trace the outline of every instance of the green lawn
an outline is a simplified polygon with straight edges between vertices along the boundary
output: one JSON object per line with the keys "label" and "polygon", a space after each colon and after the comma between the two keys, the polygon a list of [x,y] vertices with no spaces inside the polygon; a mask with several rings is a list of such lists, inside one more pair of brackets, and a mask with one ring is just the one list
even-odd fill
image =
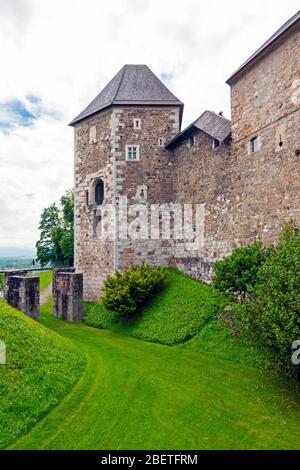
{"label": "green lawn", "polygon": [[0,448],[4,448],[19,436],[27,431],[47,412],[57,404],[72,387],[81,374],[83,363],[83,355],[79,354],[69,340],[61,337],[6,304],[0,299],[0,339],[5,341],[7,353],[7,365],[0,365]]}
{"label": "green lawn", "polygon": [[[87,359],[82,376],[68,395],[26,434],[15,441],[10,447],[14,449],[300,449],[300,411],[299,392],[295,385],[278,376],[257,367],[260,362],[260,352],[246,342],[233,337],[219,320],[200,322],[203,327],[193,339],[181,345],[171,346],[142,341],[115,331],[91,328],[83,324],[69,324],[51,316],[51,305],[42,306],[42,324],[61,336],[62,340],[71,340],[76,347]],[[187,315],[184,302],[178,311],[180,326],[182,316]],[[171,320],[167,313],[165,322],[171,327],[177,320],[175,315]],[[187,328],[181,327],[182,338],[186,337]],[[182,289],[182,296],[188,295],[188,287]],[[149,323],[153,332],[154,323],[149,316]],[[195,282],[190,280],[193,292]],[[161,326],[161,332],[168,328]],[[160,308],[157,298],[156,307]],[[144,322],[143,331],[147,328]]]}
{"label": "green lawn", "polygon": [[46,271],[48,272],[41,272],[37,274],[34,274],[34,276],[36,276],[40,277],[40,291],[41,291],[50,285],[52,281],[52,272],[50,271]]}
{"label": "green lawn", "polygon": [[[90,326],[100,327],[104,326],[118,333],[132,336],[145,341],[157,342],[163,344],[172,345],[185,342],[196,335],[206,324],[217,318],[218,313],[226,304],[226,300],[224,295],[211,287],[190,278],[177,270],[169,269],[167,271],[166,284],[163,290],[158,294],[143,308],[143,312],[141,318],[130,321],[127,323],[119,323],[115,324],[115,314],[109,311],[100,304],[86,306],[87,314],[84,322]],[[109,319],[106,323],[104,319]]]}

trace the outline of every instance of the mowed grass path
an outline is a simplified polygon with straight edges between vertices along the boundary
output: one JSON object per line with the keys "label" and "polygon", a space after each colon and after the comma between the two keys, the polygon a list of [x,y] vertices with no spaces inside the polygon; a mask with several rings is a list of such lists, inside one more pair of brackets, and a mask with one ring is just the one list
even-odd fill
{"label": "mowed grass path", "polygon": [[[300,405],[295,399],[295,390],[286,389],[275,377],[248,364],[231,361],[226,355],[226,345],[222,344],[221,361],[218,357],[218,330],[221,330],[220,341],[226,342],[227,334],[221,326],[213,328],[208,324],[208,334],[204,335],[205,341],[212,341],[212,347],[216,348],[215,354],[208,347],[209,353],[201,352],[201,337],[195,347],[198,351],[179,346],[171,347],[142,341],[110,331],[93,329],[82,324],[70,324],[51,317],[49,305],[44,305],[42,315],[42,323],[64,337],[70,339],[87,359],[83,374],[71,392],[28,433],[14,443],[13,449],[239,449],[295,449],[300,447]],[[237,353],[241,346],[234,344]],[[247,352],[244,348],[243,357],[247,358]]]}

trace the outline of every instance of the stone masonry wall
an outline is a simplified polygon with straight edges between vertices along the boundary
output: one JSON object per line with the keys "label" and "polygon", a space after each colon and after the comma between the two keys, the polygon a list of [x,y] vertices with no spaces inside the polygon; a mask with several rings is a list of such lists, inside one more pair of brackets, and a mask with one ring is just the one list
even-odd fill
{"label": "stone masonry wall", "polygon": [[[180,107],[143,107],[127,107],[119,110],[121,127],[118,136],[120,145],[116,163],[117,172],[116,181],[116,192],[118,202],[121,196],[127,196],[128,204],[141,204],[147,209],[150,222],[150,209],[153,204],[157,205],[171,202],[173,198],[172,188],[173,184],[172,165],[169,152],[164,148],[164,144],[177,134],[180,130],[179,117]],[[151,240],[148,232],[149,239],[142,240],[122,239],[116,242],[116,269],[123,269],[146,260],[153,264],[168,264],[169,260],[172,255],[173,242],[168,240]],[[125,161],[126,145],[139,145],[139,161]],[[133,129],[133,119],[141,119],[141,129]],[[129,224],[139,214],[133,213],[131,218],[129,217]],[[140,196],[142,189],[144,197]]]}
{"label": "stone masonry wall", "polygon": [[[246,70],[233,79],[231,85],[232,115],[232,141],[213,150],[211,137],[200,131],[195,131],[195,146],[189,146],[189,135],[175,144],[171,150],[166,150],[163,145],[179,132],[179,107],[150,107],[144,106],[111,108],[75,126],[75,221],[76,270],[84,273],[84,300],[95,300],[99,298],[105,277],[115,271],[146,260],[151,263],[175,266],[198,279],[208,280],[211,274],[211,266],[214,261],[230,253],[235,246],[250,242],[256,237],[261,237],[266,243],[274,241],[284,221],[292,217],[300,222],[300,36],[299,25],[287,34]],[[164,203],[205,204],[205,216],[204,247],[192,248],[172,239],[123,240],[104,242],[97,239],[95,228],[98,222],[97,207],[93,201],[94,184],[97,178],[102,178],[105,184],[105,198],[103,206],[112,204],[119,208],[123,197],[127,196],[129,204],[137,203],[149,210],[151,205]],[[140,145],[140,161],[125,161],[126,145]],[[255,153],[250,152],[250,139],[258,137],[258,147]],[[141,119],[141,129],[133,129],[133,119]]]}
{"label": "stone masonry wall", "polygon": [[17,272],[9,272],[5,273],[4,290],[4,301],[13,307],[21,311],[34,320],[39,320],[40,316],[40,281],[39,277],[27,277],[25,272],[15,271]]}
{"label": "stone masonry wall", "polygon": [[[120,197],[126,196],[129,204],[141,203],[149,207],[154,203],[164,203],[172,200],[172,176],[170,172],[170,154],[164,148],[164,144],[179,132],[179,107],[158,106],[154,107],[139,106],[134,108],[124,106],[120,108],[114,108],[100,113],[95,117],[84,121],[75,126],[75,270],[84,273],[84,300],[97,300],[100,296],[104,279],[117,269],[123,269],[134,263],[139,263],[146,259],[155,264],[166,263],[170,257],[170,250],[166,241],[136,240],[104,241],[99,239],[96,228],[101,222],[97,216],[99,209],[93,199],[97,179],[101,178],[104,182],[105,199],[102,206],[103,212],[111,204],[118,208]],[[140,161],[126,161],[126,145],[140,145]],[[134,129],[133,124],[134,119],[141,119],[141,129]],[[140,198],[141,188],[144,192],[144,198]]]}
{"label": "stone masonry wall", "polygon": [[83,316],[82,302],[83,296],[83,275],[80,273],[75,273],[73,269],[56,269],[53,271],[52,296],[52,314],[61,319],[71,322],[81,321]]}
{"label": "stone masonry wall", "polygon": [[[272,50],[233,82],[231,89],[233,137],[234,152],[231,164],[232,172],[230,191],[233,196],[229,208],[232,220],[231,227],[235,244],[248,243],[257,235],[267,242],[274,241],[284,221],[292,217],[300,222],[300,157],[296,149],[300,149],[300,34],[299,26],[274,46]],[[250,154],[250,139],[254,137],[258,137],[258,152]]]}
{"label": "stone masonry wall", "polygon": [[102,242],[96,237],[97,213],[97,207],[93,200],[94,182],[100,177],[104,182],[105,199],[104,204],[114,203],[114,163],[116,142],[115,137],[118,122],[111,108],[94,118],[86,120],[75,127],[75,248],[75,263],[76,271],[83,273],[84,295],[84,300],[97,300],[100,295],[101,287],[106,276],[112,273],[114,269],[114,246],[112,241]]}
{"label": "stone masonry wall", "polygon": [[259,130],[277,121],[290,113],[299,109],[300,99],[300,77],[300,34],[299,24],[280,40],[273,44],[272,49],[260,57],[258,61],[234,79],[231,85],[231,104],[232,132],[233,142],[238,143],[241,139],[249,138]]}
{"label": "stone masonry wall", "polygon": [[195,140],[194,146],[190,146],[190,134],[186,136],[172,151],[173,187],[174,202],[179,202],[183,204],[205,204],[204,235],[204,247],[184,250],[178,257],[174,252],[173,264],[177,267],[193,277],[204,280],[209,279],[212,263],[216,259],[228,254],[232,248],[232,240],[230,236],[230,228],[231,220],[228,207],[232,195],[229,191],[231,178],[231,144],[222,144],[216,150],[212,147],[213,139],[202,131],[194,129],[193,133]]}

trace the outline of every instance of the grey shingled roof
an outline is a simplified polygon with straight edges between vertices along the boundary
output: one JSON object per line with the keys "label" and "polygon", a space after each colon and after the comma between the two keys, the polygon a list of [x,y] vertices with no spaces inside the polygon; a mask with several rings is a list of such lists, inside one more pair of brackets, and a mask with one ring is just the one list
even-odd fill
{"label": "grey shingled roof", "polygon": [[299,11],[294,15],[265,42],[255,53],[250,56],[248,60],[241,65],[229,78],[226,82],[227,84],[231,84],[232,80],[242,71],[248,66],[263,52],[270,46],[294,25],[300,20],[300,11]]}
{"label": "grey shingled roof", "polygon": [[181,132],[174,137],[166,146],[166,148],[173,146],[179,141],[186,136],[186,135],[191,129],[196,128],[204,132],[222,143],[230,136],[231,132],[231,121],[222,116],[211,111],[207,110],[198,118],[194,122],[188,126]]}
{"label": "grey shingled roof", "polygon": [[152,71],[145,65],[125,65],[86,108],[69,124],[72,125],[112,105],[175,105],[183,107],[183,103],[179,101]]}

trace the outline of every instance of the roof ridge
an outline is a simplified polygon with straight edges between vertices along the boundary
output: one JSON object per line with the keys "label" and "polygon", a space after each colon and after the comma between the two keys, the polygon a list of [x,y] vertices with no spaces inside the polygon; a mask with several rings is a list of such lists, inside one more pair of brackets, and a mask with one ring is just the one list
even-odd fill
{"label": "roof ridge", "polygon": [[223,119],[229,122],[231,122],[231,119],[227,118],[223,115],[215,112],[216,111],[206,110],[209,112],[217,116],[218,117]]}
{"label": "roof ridge", "polygon": [[264,52],[275,42],[282,36],[300,20],[300,10],[299,10],[293,15],[278,28],[253,54],[249,55],[251,56],[244,62],[243,62],[241,66],[235,70],[233,74],[226,80],[226,84],[230,85],[233,79],[242,72],[256,59]]}

